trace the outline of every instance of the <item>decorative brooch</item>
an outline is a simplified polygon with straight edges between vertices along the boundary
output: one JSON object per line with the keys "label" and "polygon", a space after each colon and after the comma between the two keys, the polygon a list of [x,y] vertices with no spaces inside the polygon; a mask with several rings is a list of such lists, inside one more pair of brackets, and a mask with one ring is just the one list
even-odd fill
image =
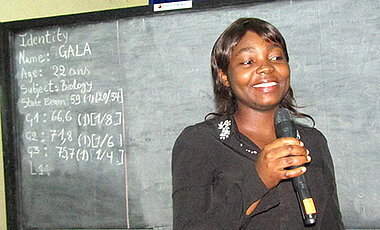
{"label": "decorative brooch", "polygon": [[301,136],[297,128],[296,133],[297,137],[296,138],[300,140],[301,140]]}
{"label": "decorative brooch", "polygon": [[218,129],[222,130],[221,131],[220,135],[219,136],[221,140],[225,140],[225,139],[229,138],[230,132],[231,120],[224,120],[226,121],[221,121],[218,125]]}

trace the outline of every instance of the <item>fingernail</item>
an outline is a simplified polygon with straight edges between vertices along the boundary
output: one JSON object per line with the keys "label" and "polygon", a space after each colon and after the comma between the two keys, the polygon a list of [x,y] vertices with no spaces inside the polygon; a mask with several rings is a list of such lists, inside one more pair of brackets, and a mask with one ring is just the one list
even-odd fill
{"label": "fingernail", "polygon": [[301,140],[300,142],[300,146],[303,147],[304,145],[304,144]]}
{"label": "fingernail", "polygon": [[306,149],[306,150],[307,155],[311,154],[310,153],[308,149]]}
{"label": "fingernail", "polygon": [[307,156],[307,161],[310,162],[311,161],[311,157],[309,156]]}
{"label": "fingernail", "polygon": [[307,168],[306,170],[306,167],[301,167],[301,171],[304,172],[306,172]]}

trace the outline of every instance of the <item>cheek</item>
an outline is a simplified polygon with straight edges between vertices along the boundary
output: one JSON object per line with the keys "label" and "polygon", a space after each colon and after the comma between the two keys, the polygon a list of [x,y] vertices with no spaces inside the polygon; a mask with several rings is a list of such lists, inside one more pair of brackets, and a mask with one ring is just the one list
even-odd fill
{"label": "cheek", "polygon": [[229,74],[229,80],[231,84],[238,85],[243,85],[249,83],[251,79],[251,75],[245,71],[230,71]]}
{"label": "cheek", "polygon": [[280,68],[277,69],[277,70],[280,74],[283,79],[289,83],[290,81],[290,69],[288,65],[287,65],[285,66],[284,66]]}
{"label": "cheek", "polygon": [[283,76],[284,82],[283,80],[284,84],[284,89],[285,91],[283,96],[285,96],[288,91],[290,87],[290,72],[289,67],[288,69],[284,69],[284,70],[281,74],[282,78]]}

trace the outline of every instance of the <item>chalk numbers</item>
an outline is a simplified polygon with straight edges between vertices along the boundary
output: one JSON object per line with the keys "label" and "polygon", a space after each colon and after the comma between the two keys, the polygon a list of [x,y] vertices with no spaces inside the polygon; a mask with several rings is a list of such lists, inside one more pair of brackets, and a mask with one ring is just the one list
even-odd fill
{"label": "chalk numbers", "polygon": [[31,128],[39,125],[39,123],[49,123],[51,122],[56,123],[56,122],[60,123],[71,122],[73,119],[71,111],[69,110],[57,109],[59,110],[53,110],[48,112],[42,113],[38,112],[32,113],[27,113],[25,116],[25,122],[27,126]]}
{"label": "chalk numbers", "polygon": [[53,110],[53,112],[51,114],[51,121],[56,122],[68,122],[72,121],[71,111],[70,110],[66,111],[62,110]]}
{"label": "chalk numbers", "polygon": [[[106,164],[116,167],[124,164],[125,157],[123,129],[124,113],[122,107],[124,102],[123,89],[116,84],[103,84],[110,80],[106,75],[95,79],[92,72],[94,67],[87,61],[93,58],[96,52],[91,41],[73,41],[70,37],[70,33],[59,27],[54,29],[22,33],[18,35],[18,49],[14,60],[17,69],[15,77],[19,86],[18,91],[20,118],[23,122],[22,158],[24,169],[29,170],[29,174],[35,176],[50,176],[56,165],[68,164]],[[104,85],[111,85],[107,89]],[[98,72],[95,76],[100,76]]]}
{"label": "chalk numbers", "polygon": [[66,69],[64,65],[53,65],[52,68],[54,72],[53,71],[53,75],[59,77],[64,76],[62,77],[66,76]]}

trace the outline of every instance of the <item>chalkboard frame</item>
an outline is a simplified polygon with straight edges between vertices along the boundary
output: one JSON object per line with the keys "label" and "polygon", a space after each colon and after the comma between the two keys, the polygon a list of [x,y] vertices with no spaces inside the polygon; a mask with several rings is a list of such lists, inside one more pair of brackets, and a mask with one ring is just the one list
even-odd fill
{"label": "chalkboard frame", "polygon": [[202,11],[209,9],[242,5],[266,4],[274,2],[279,2],[285,0],[238,0],[234,1],[224,0],[211,0],[199,1],[195,0],[191,9],[184,9],[171,11],[157,12],[153,12],[153,5],[149,5],[136,7],[108,10],[86,13],[58,16],[17,21],[0,23],[0,73],[1,113],[4,168],[5,189],[6,201],[7,229],[23,229],[20,202],[20,190],[19,185],[21,178],[19,171],[20,163],[18,144],[13,140],[17,140],[17,122],[15,118],[16,111],[15,97],[13,93],[15,85],[11,77],[13,72],[11,62],[12,49],[11,45],[15,34],[24,30],[33,29],[51,26],[75,25],[109,21],[120,19],[156,15],[162,15]]}

